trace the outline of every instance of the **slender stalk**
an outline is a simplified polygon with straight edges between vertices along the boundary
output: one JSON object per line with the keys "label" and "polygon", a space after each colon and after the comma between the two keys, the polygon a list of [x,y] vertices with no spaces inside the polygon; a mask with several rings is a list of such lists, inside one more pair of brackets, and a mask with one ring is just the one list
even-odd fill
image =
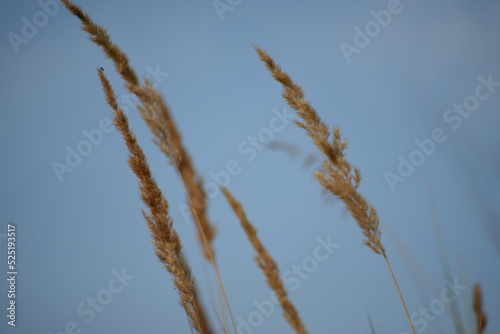
{"label": "slender stalk", "polygon": [[413,324],[408,310],[405,301],[403,297],[397,281],[389,261],[386,255],[384,254],[383,256],[386,262],[388,269],[390,273],[395,286],[404,310],[409,323],[413,334],[416,334],[416,332]]}
{"label": "slender stalk", "polygon": [[[214,270],[219,289],[222,294],[228,312],[230,317],[233,328],[235,334],[237,333],[237,327],[234,319],[224,287],[220,276],[218,266],[216,262],[214,257],[213,252],[209,251],[206,255]],[[204,233],[201,233],[201,241],[205,246],[209,242],[206,237]],[[201,224],[199,219],[195,211],[193,211],[194,219],[197,225]],[[181,180],[184,186],[187,187],[184,183],[184,178],[181,177]],[[191,197],[188,196],[188,201],[192,202],[191,201]],[[209,249],[209,247],[205,247],[205,249]],[[190,205],[194,205],[191,202]]]}

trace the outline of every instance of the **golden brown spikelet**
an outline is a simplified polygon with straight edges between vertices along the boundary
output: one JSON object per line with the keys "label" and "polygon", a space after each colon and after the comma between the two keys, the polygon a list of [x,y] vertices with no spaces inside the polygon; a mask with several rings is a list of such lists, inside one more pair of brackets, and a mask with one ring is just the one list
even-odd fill
{"label": "golden brown spikelet", "polygon": [[226,188],[222,188],[222,191],[231,207],[240,221],[241,225],[245,232],[256,253],[255,258],[258,265],[261,269],[266,277],[266,281],[269,286],[276,294],[278,300],[283,310],[283,315],[285,319],[296,332],[300,334],[304,334],[308,333],[295,307],[289,299],[280,276],[277,264],[257,236],[257,231],[247,218],[241,203],[236,200],[233,196]]}
{"label": "golden brown spikelet", "polygon": [[200,333],[211,333],[206,318],[198,300],[194,278],[182,252],[182,246],[172,221],[168,214],[169,206],[160,189],[152,175],[146,158],[134,135],[129,126],[127,117],[119,107],[113,89],[101,68],[98,72],[108,104],[114,112],[113,122],[115,126],[121,133],[129,152],[129,164],[132,170],[138,178],[141,198],[148,208],[148,212],[142,211],[151,233],[157,256],[172,276],[174,284],[180,295],[180,303],[188,316],[192,327]]}

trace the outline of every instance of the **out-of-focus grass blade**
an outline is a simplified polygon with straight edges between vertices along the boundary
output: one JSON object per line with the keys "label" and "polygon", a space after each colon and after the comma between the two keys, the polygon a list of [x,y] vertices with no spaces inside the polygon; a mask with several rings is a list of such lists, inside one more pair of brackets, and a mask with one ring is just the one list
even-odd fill
{"label": "out-of-focus grass blade", "polygon": [[370,326],[371,334],[376,334],[376,332],[371,318],[368,311],[366,311],[367,318]]}
{"label": "out-of-focus grass blade", "polygon": [[[436,203],[434,199],[431,184],[426,176],[425,181],[430,212],[431,216],[431,220],[434,232],[438,250],[440,262],[444,278],[450,282],[453,282],[453,278],[451,274],[451,270],[449,264],[446,254],[444,243],[444,240],[441,228],[437,211]],[[455,328],[457,334],[466,334],[466,330],[462,321],[459,308],[457,302],[453,302],[449,304],[451,315]]]}

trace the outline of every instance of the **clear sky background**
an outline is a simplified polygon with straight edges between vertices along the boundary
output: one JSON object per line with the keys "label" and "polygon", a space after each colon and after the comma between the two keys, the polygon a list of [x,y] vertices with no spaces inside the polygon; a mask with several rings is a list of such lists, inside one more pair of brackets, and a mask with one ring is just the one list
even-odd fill
{"label": "clear sky background", "polygon": [[[410,329],[383,259],[362,244],[362,233],[341,203],[322,191],[311,173],[321,165],[315,149],[306,134],[285,117],[281,124],[276,114],[288,115],[292,112],[283,101],[280,85],[271,78],[251,46],[260,44],[304,89],[308,99],[330,126],[338,125],[349,144],[346,157],[362,171],[361,191],[379,212],[384,243],[411,313],[422,333],[457,333],[439,293],[446,288],[432,220],[438,219],[451,280],[460,285],[458,298],[447,306],[459,307],[470,334],[472,285],[480,281],[484,294],[484,307],[490,318],[487,333],[500,332],[500,173],[499,127],[500,123],[500,3],[496,1],[356,1],[219,1],[226,9],[218,14],[212,1],[99,1],[78,1],[97,23],[103,24],[128,56],[141,77],[152,74],[171,109],[197,169],[208,184],[231,161],[237,161],[239,174],[230,176],[228,187],[243,204],[263,242],[279,264],[291,297],[310,333],[370,333],[368,313],[378,333],[400,334]],[[196,240],[194,224],[182,212],[186,196],[176,173],[151,140],[151,136],[111,63],[80,29],[80,22],[52,0],[0,1],[0,6],[0,146],[2,161],[0,165],[0,333],[54,333],[80,331],[84,333],[185,333],[191,332],[169,276],[154,255],[149,232],[142,217],[136,179],[126,163],[127,153],[118,131],[106,127],[111,113],[105,102],[95,69],[102,66],[108,74],[150,163],[152,169],[171,206],[171,214],[200,287],[206,309],[219,309],[213,277]],[[241,333],[291,333],[277,306],[269,308],[269,289],[253,259],[253,249],[221,194],[212,195],[208,213],[219,229],[215,245],[223,283]],[[7,223],[13,223],[17,230],[17,327],[7,326]],[[314,258],[319,239],[339,244],[328,257]],[[295,157],[264,142],[270,132],[274,141],[297,148]],[[54,164],[66,165],[72,171],[57,175]],[[454,112],[452,106],[466,103],[472,111]],[[410,170],[399,167],[403,160],[417,162]],[[391,185],[386,175],[398,175],[398,167],[403,174]],[[68,164],[68,153],[86,153]],[[220,334],[215,313],[210,312],[213,325]],[[434,310],[436,315],[422,316],[422,309]],[[301,274],[293,271],[294,266],[308,269]],[[426,144],[424,154],[415,141]],[[256,137],[259,150],[250,142]],[[96,298],[95,310],[88,302]]]}

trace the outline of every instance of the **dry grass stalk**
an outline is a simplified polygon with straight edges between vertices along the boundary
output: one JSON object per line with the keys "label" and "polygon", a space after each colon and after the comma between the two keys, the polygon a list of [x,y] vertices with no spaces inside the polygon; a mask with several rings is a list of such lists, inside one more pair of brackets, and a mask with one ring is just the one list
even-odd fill
{"label": "dry grass stalk", "polygon": [[130,64],[127,56],[111,39],[105,28],[94,23],[88,14],[83,11],[81,7],[74,4],[69,0],[61,0],[68,10],[82,21],[82,29],[90,35],[89,39],[102,48],[106,56],[114,62],[116,70],[122,77],[126,83],[126,88],[132,93],[137,96],[141,104],[139,108],[141,115],[146,122],[155,137],[154,141],[178,171],[186,189],[190,209],[197,223],[198,231],[198,238],[201,244],[206,258],[214,257],[212,242],[215,236],[215,228],[209,221],[206,208],[206,195],[203,188],[201,179],[197,175],[187,152],[183,146],[181,136],[176,127],[169,110],[160,93],[152,87],[152,83],[146,80],[142,86],[135,71]]}
{"label": "dry grass stalk", "polygon": [[113,89],[101,68],[98,72],[107,101],[114,113],[113,121],[116,128],[121,132],[129,152],[128,162],[131,168],[138,178],[141,198],[148,208],[149,212],[142,211],[151,233],[157,256],[173,277],[174,284],[180,295],[180,303],[185,310],[193,328],[201,333],[211,333],[202,308],[200,306],[196,291],[195,281],[192,275],[191,270],[182,253],[182,246],[178,235],[173,226],[173,222],[168,215],[169,206],[160,189],[152,175],[146,158],[134,135],[129,126],[127,117],[119,107]]}
{"label": "dry grass stalk", "polygon": [[300,86],[294,83],[290,76],[282,70],[268,54],[258,46],[254,46],[260,58],[274,78],[283,85],[283,96],[291,108],[297,111],[301,121],[296,121],[297,125],[305,130],[324,157],[323,165],[324,172],[316,172],[315,175],[321,185],[342,200],[360,227],[365,237],[364,244],[378,254],[384,257],[412,330],[414,334],[416,333],[405,303],[381,241],[381,233],[379,229],[379,219],[375,208],[367,202],[358,190],[361,179],[360,170],[349,163],[345,156],[344,151],[347,147],[347,141],[342,139],[339,128],[335,127],[332,134],[328,127],[315,110],[305,98],[304,92]]}
{"label": "dry grass stalk", "polygon": [[280,276],[278,266],[261,242],[257,235],[257,231],[248,219],[240,202],[238,202],[226,188],[221,188],[229,204],[238,218],[246,234],[256,253],[255,258],[256,262],[263,272],[266,277],[266,281],[270,288],[275,292],[283,310],[283,315],[285,319],[297,333],[302,334],[308,333],[296,309],[289,299]]}
{"label": "dry grass stalk", "polygon": [[483,309],[482,300],[482,294],[480,285],[477,282],[474,286],[473,291],[473,308],[476,318],[476,328],[477,334],[481,334],[484,333],[484,330],[487,324],[487,316]]}

